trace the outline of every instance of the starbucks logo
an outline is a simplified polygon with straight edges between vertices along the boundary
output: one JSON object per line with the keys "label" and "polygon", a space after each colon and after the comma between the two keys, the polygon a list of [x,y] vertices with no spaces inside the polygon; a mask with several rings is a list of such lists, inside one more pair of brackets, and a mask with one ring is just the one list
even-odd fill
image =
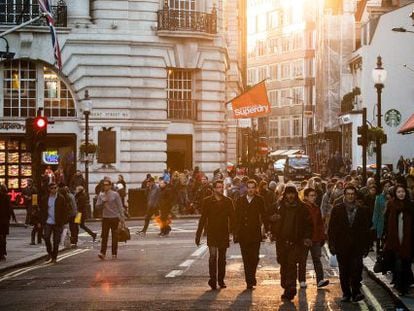
{"label": "starbucks logo", "polygon": [[387,111],[384,116],[385,122],[388,126],[393,127],[397,127],[401,122],[401,114],[398,110],[392,109],[391,109]]}

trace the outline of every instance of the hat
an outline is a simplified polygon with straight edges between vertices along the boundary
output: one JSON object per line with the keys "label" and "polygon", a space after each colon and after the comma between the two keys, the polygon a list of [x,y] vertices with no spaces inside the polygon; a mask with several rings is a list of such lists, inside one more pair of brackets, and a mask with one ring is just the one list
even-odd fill
{"label": "hat", "polygon": [[275,181],[271,181],[268,186],[269,188],[270,189],[275,190],[277,186],[277,183]]}
{"label": "hat", "polygon": [[297,188],[293,185],[286,185],[285,189],[284,190],[285,195],[287,193],[292,193],[297,194],[298,192],[297,193]]}

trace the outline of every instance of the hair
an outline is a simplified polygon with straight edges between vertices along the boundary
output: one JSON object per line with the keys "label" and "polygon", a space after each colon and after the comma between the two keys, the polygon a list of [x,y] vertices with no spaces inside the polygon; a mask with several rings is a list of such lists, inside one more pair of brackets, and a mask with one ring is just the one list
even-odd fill
{"label": "hair", "polygon": [[345,185],[344,189],[344,193],[348,190],[353,190],[356,194],[357,190],[356,187],[352,184],[348,183],[350,184]]}
{"label": "hair", "polygon": [[155,182],[155,179],[153,177],[149,177],[148,180],[148,182]]}
{"label": "hair", "polygon": [[393,187],[392,193],[394,200],[399,200],[396,195],[397,189],[399,188],[403,188],[406,194],[405,197],[406,198],[402,201],[406,202],[410,200],[409,198],[409,194],[407,188],[404,184],[399,183],[397,184]]}
{"label": "hair", "polygon": [[220,179],[216,180],[213,182],[213,187],[215,188],[217,184],[221,184],[224,185],[224,181]]}
{"label": "hair", "polygon": [[307,197],[311,192],[315,192],[317,191],[313,188],[309,187],[307,188],[305,188],[304,191],[304,196]]}

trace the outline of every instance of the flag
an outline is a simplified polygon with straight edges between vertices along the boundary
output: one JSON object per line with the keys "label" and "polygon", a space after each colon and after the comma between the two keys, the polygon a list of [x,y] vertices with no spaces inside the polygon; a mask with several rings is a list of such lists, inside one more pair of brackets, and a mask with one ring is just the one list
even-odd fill
{"label": "flag", "polygon": [[234,115],[234,118],[244,118],[261,117],[270,114],[270,104],[268,99],[266,90],[265,81],[262,81],[252,87],[247,91],[230,101]]}
{"label": "flag", "polygon": [[50,10],[49,1],[47,0],[38,0],[39,2],[40,11],[46,15],[45,17],[49,26],[52,38],[52,42],[54,53],[55,63],[59,70],[62,68],[61,53],[56,31],[54,18]]}

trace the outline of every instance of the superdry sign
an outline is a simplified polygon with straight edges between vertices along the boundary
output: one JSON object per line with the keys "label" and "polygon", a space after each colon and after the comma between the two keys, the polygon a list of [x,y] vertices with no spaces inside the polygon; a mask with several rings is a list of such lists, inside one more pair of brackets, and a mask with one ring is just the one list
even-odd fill
{"label": "superdry sign", "polygon": [[265,116],[270,113],[270,106],[267,95],[266,87],[264,80],[256,85],[246,92],[235,98],[231,101],[233,113],[235,118],[249,118]]}

